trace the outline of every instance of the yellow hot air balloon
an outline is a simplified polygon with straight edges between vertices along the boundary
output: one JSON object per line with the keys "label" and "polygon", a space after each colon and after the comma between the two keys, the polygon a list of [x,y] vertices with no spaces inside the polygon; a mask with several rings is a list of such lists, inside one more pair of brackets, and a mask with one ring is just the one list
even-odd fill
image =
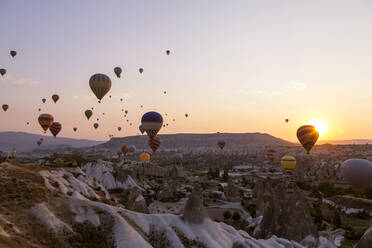
{"label": "yellow hot air balloon", "polygon": [[150,154],[148,153],[141,153],[139,156],[139,160],[142,162],[149,162],[150,160]]}
{"label": "yellow hot air balloon", "polygon": [[280,162],[282,167],[287,173],[291,173],[293,169],[294,169],[296,165],[296,161],[295,157],[288,155],[286,155],[281,158],[281,162]]}
{"label": "yellow hot air balloon", "polygon": [[104,96],[108,93],[111,88],[111,82],[110,78],[106,75],[102,74],[94,74],[90,79],[89,81],[90,87],[95,95],[99,100],[99,102],[101,101]]}
{"label": "yellow hot air balloon", "polygon": [[40,125],[44,131],[45,132],[50,128],[54,121],[54,119],[52,115],[48,114],[41,114],[38,119]]}

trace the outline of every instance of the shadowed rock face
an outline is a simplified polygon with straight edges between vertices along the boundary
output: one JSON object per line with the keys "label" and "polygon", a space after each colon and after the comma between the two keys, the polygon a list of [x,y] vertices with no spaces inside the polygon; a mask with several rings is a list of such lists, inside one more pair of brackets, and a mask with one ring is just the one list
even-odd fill
{"label": "shadowed rock face", "polygon": [[360,240],[355,247],[356,248],[370,248],[372,245],[372,227],[370,227],[364,234]]}
{"label": "shadowed rock face", "polygon": [[317,228],[312,219],[304,197],[301,191],[297,189],[292,193],[288,193],[286,189],[288,187],[283,183],[275,182],[257,182],[255,189],[255,193],[257,197],[257,202],[258,212],[263,213],[263,218],[261,224],[256,229],[254,233],[255,236],[261,238],[268,238],[274,235],[292,240],[301,241],[310,235],[317,237],[318,235]]}
{"label": "shadowed rock face", "polygon": [[147,208],[146,201],[138,188],[132,188],[129,195],[128,200],[126,205],[127,209],[137,212],[145,213],[149,213],[148,206]]}
{"label": "shadowed rock face", "polygon": [[187,201],[185,206],[183,218],[184,220],[193,224],[199,224],[203,223],[204,219],[209,217],[208,216],[203,205],[202,195],[201,192],[200,187],[196,186],[194,188],[192,193]]}

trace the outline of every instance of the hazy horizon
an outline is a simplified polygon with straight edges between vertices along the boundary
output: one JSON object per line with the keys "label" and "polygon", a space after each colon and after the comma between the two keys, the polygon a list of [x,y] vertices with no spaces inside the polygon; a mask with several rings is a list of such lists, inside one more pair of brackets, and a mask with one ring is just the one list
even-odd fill
{"label": "hazy horizon", "polygon": [[[242,1],[132,1],[14,1],[6,0],[1,2],[0,19],[2,26],[2,39],[0,45],[0,68],[7,68],[7,74],[0,78],[0,105],[9,104],[8,112],[0,111],[0,131],[19,131],[44,134],[37,121],[40,113],[51,113],[62,125],[61,137],[107,141],[109,133],[119,137],[137,135],[141,117],[145,112],[153,110],[162,114],[169,126],[160,130],[159,134],[180,133],[213,133],[220,132],[243,133],[262,132],[297,143],[296,131],[299,126],[311,123],[325,123],[328,131],[321,136],[319,140],[372,139],[370,94],[372,87],[371,53],[372,49],[372,1]],[[99,105],[91,92],[88,79],[95,73],[105,73],[111,78],[112,88]],[[86,120],[84,111],[94,106],[94,113],[90,121]],[[117,79],[112,70],[117,66],[123,67],[122,77]],[[58,94],[60,98],[56,105],[51,98],[52,94]],[[9,50],[16,50],[19,54],[14,58],[10,57]],[[100,127],[96,130],[92,127],[97,117]],[[122,108],[129,111],[128,118],[123,118]],[[137,72],[140,67],[144,68],[144,74]],[[172,52],[168,57],[164,52],[168,49]],[[48,99],[44,105],[41,101],[42,97]],[[73,127],[78,127],[78,132],[73,132]],[[118,126],[122,127],[121,132],[117,131]]]}

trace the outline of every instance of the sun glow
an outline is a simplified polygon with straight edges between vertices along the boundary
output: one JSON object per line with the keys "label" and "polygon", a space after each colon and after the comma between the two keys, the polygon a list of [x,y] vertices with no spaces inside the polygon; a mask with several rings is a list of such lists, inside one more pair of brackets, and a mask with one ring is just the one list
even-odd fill
{"label": "sun glow", "polygon": [[327,133],[328,129],[328,128],[327,124],[323,121],[319,120],[313,120],[315,121],[311,121],[310,124],[314,126],[319,133],[319,136],[323,136]]}

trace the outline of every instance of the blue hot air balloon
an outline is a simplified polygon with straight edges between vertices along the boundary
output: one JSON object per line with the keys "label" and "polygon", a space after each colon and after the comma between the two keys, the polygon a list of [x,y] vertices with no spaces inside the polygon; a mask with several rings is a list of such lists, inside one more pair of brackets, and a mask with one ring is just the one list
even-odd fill
{"label": "blue hot air balloon", "polygon": [[163,119],[161,115],[159,113],[152,111],[150,112],[148,112],[143,115],[141,121],[142,127],[150,138],[154,138],[161,128],[163,123]]}

